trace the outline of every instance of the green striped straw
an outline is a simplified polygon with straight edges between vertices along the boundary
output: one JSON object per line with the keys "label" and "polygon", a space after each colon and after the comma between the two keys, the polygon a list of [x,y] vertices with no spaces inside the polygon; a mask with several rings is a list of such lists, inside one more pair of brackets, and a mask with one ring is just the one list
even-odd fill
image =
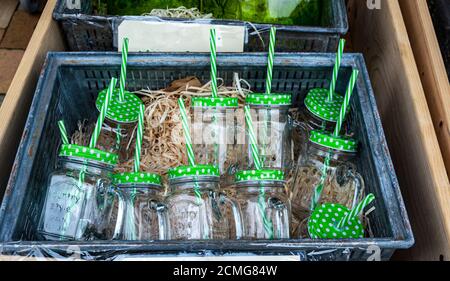
{"label": "green striped straw", "polygon": [[125,98],[125,88],[127,72],[127,68],[128,50],[129,39],[124,37],[123,41],[122,50],[122,57],[121,70],[119,86],[119,100],[120,102],[124,102]]}
{"label": "green striped straw", "polygon": [[99,137],[104,120],[108,109],[109,103],[111,100],[112,94],[114,90],[117,80],[116,78],[112,78],[110,83],[108,89],[105,99],[101,108],[99,116],[90,141],[89,147],[94,149],[96,145]]}
{"label": "green striped straw", "polygon": [[250,141],[251,151],[254,163],[256,170],[261,170],[262,168],[261,158],[258,149],[256,137],[254,131],[252,119],[250,111],[250,108],[247,104],[244,108],[245,118],[249,139]]}
{"label": "green striped straw", "polygon": [[341,108],[338,120],[337,120],[335,129],[333,135],[335,136],[339,136],[340,131],[347,112],[347,108],[349,104],[354,88],[355,87],[359,72],[356,68],[352,72],[348,86],[346,92],[343,103],[341,107]]}
{"label": "green striped straw", "polygon": [[217,75],[217,69],[216,58],[217,54],[216,37],[216,31],[214,28],[210,29],[210,51],[211,75],[211,81],[212,95],[214,98],[218,97]]}
{"label": "green striped straw", "polygon": [[188,119],[186,109],[182,98],[178,98],[178,103],[180,110],[182,122],[182,127],[183,127],[186,145],[188,160],[189,165],[194,166],[196,166],[194,152],[193,153],[192,141],[190,133],[190,131],[188,123]]}
{"label": "green striped straw", "polygon": [[271,94],[272,85],[273,67],[274,58],[275,52],[276,32],[276,28],[275,27],[271,27],[269,37],[270,37],[269,42],[268,63],[267,71],[266,84],[266,94]]}
{"label": "green striped straw", "polygon": [[144,122],[144,113],[145,107],[142,103],[139,108],[138,124],[137,131],[136,142],[135,149],[135,153],[134,170],[137,174],[138,171],[139,173],[140,167],[141,149],[142,145]]}
{"label": "green striped straw", "polygon": [[314,211],[317,206],[319,203],[324,186],[324,183],[326,179],[331,157],[331,155],[329,152],[324,161],[323,167],[322,168],[320,181],[319,185],[315,188],[313,196],[311,202],[311,211]]}
{"label": "green striped straw", "polygon": [[347,215],[342,218],[337,225],[337,228],[341,229],[342,228],[353,219],[361,214],[361,213],[375,198],[374,194],[369,194],[369,195],[349,212],[348,211]]}
{"label": "green striped straw", "polygon": [[340,39],[338,47],[338,51],[336,55],[336,59],[333,71],[332,78],[332,82],[331,80],[328,96],[328,101],[332,101],[335,90],[340,67],[342,59],[342,55],[344,50],[345,43],[345,39]]}
{"label": "green striped straw", "polygon": [[[253,158],[254,163],[256,170],[261,170],[262,168],[261,158],[258,150],[256,137],[254,132],[252,119],[251,116],[250,108],[247,104],[246,106],[244,106],[245,119],[248,133],[250,141],[251,151]],[[273,225],[271,221],[267,217],[266,213],[265,192],[264,186],[261,185],[258,200],[258,204],[260,213],[263,219],[263,225],[266,233],[269,239],[273,239]]]}
{"label": "green striped straw", "polygon": [[[188,121],[187,112],[182,98],[181,97],[178,99],[178,103],[180,110],[182,122],[183,131],[184,131],[188,160],[190,166],[196,166],[195,158],[192,145],[192,141],[189,128]],[[194,192],[197,199],[197,203],[200,204],[201,202],[201,194],[199,186],[197,182],[195,182],[194,188]]]}
{"label": "green striped straw", "polygon": [[67,131],[63,120],[59,120],[61,121],[58,121],[58,124],[61,136],[62,141],[65,145],[69,144],[68,136],[67,135]]}

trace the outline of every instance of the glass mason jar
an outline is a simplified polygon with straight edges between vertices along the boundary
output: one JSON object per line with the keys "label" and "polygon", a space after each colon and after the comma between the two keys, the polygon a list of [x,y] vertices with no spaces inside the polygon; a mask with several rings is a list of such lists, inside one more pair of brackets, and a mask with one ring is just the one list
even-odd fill
{"label": "glass mason jar", "polygon": [[[296,170],[294,187],[291,198],[293,218],[301,227],[298,234],[306,234],[305,223],[311,212],[316,206],[315,201],[317,205],[326,203],[334,203],[343,205],[350,209],[354,207],[355,203],[364,195],[364,181],[361,175],[357,172],[356,165],[357,142],[348,138],[336,137],[322,131],[311,131],[309,141],[299,160]],[[317,199],[313,200],[313,196],[319,196]],[[322,192],[315,193],[320,190],[322,188]]]}
{"label": "glass mason jar", "polygon": [[238,134],[241,131],[238,126],[236,111],[238,107],[238,99],[226,97],[213,98],[209,97],[193,97],[191,106],[193,119],[192,126],[192,130],[193,148],[197,163],[203,165],[213,165],[218,167],[221,177],[221,183],[223,187],[230,185],[234,182],[234,175],[242,164],[241,158],[244,140],[239,141]]}
{"label": "glass mason jar", "polygon": [[165,203],[168,211],[168,215],[170,223],[169,230],[171,240],[187,240],[206,239],[223,240],[240,238],[242,233],[239,213],[236,202],[223,194],[219,193],[219,171],[217,167],[205,165],[199,165],[197,166],[183,166],[169,170],[169,180],[171,192],[166,198]]}
{"label": "glass mason jar", "polygon": [[[105,120],[98,143],[104,147],[109,147],[109,152],[118,154],[119,158],[119,162],[124,162],[130,159],[134,156],[134,147],[135,143],[131,141],[133,137],[133,133],[136,127],[139,113],[139,108],[142,103],[141,99],[134,94],[127,91],[124,94],[124,99],[121,103],[119,99],[119,88],[115,89],[108,107],[108,109]],[[96,101],[96,106],[99,111],[102,106],[106,96],[107,89],[100,92]]]}
{"label": "glass mason jar", "polygon": [[290,237],[290,201],[284,189],[285,182],[283,172],[279,170],[261,170],[257,171],[254,170],[250,171],[242,171],[237,173],[236,178],[236,185],[237,193],[236,197],[242,217],[243,239],[286,239]]}
{"label": "glass mason jar", "polygon": [[50,175],[44,204],[41,213],[38,231],[45,240],[77,240],[110,239],[106,232],[115,197],[111,187],[111,177],[114,166],[117,162],[117,155],[91,148],[69,144],[60,146],[60,168]]}
{"label": "glass mason jar", "polygon": [[119,200],[118,213],[115,232],[114,239],[125,240],[163,240],[168,238],[168,225],[166,209],[162,202],[161,185],[161,178],[158,174],[144,173],[121,173],[113,176],[113,180]]}
{"label": "glass mason jar", "polygon": [[[289,110],[291,103],[291,94],[273,94],[269,95],[263,94],[251,94],[246,97],[246,104],[250,106],[254,131],[261,158],[262,167],[272,169],[279,169],[286,172],[292,167],[293,154],[291,142],[291,127],[289,114]],[[248,135],[246,133],[246,161],[248,170],[255,169],[251,146]]]}

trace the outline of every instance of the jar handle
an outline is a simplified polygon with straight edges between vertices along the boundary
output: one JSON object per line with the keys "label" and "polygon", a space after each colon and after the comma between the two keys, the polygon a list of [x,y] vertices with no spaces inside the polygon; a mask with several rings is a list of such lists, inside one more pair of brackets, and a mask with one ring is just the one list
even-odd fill
{"label": "jar handle", "polygon": [[221,193],[220,196],[222,200],[230,204],[232,208],[233,216],[235,225],[236,233],[236,239],[240,239],[243,237],[242,222],[242,218],[238,204],[234,201],[230,199],[224,194]]}
{"label": "jar handle", "polygon": [[160,203],[158,204],[157,205],[157,213],[159,229],[159,239],[161,240],[165,240],[170,239],[169,222],[169,218],[167,210],[167,208],[164,204]]}

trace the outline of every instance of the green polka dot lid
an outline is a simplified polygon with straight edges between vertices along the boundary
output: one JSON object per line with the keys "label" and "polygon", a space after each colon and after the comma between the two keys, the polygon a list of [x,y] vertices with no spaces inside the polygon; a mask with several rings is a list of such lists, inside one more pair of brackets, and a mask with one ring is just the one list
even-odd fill
{"label": "green polka dot lid", "polygon": [[238,107],[238,98],[224,97],[193,97],[192,100],[192,106],[195,107]]}
{"label": "green polka dot lid", "polygon": [[168,173],[169,179],[172,179],[186,177],[194,177],[201,176],[218,177],[220,176],[219,169],[217,166],[209,165],[197,165],[195,166],[178,166],[180,167],[170,169]]}
{"label": "green polka dot lid", "polygon": [[93,148],[86,147],[72,144],[63,144],[60,149],[59,156],[64,157],[72,157],[101,162],[110,165],[116,165],[118,161],[118,155],[116,154],[107,152]]}
{"label": "green polka dot lid", "polygon": [[310,136],[309,140],[313,143],[317,144],[324,147],[329,148],[340,151],[353,153],[357,152],[358,142],[353,139],[341,136],[335,136],[329,133],[322,131],[317,131],[315,130],[310,132]]}
{"label": "green polka dot lid", "polygon": [[[119,101],[119,89],[115,89],[113,95],[109,104],[108,110],[106,116],[109,120],[119,123],[132,123],[137,122],[139,113],[139,108],[142,103],[142,101],[139,97],[134,94],[127,91],[124,92],[124,101],[122,102]],[[104,90],[100,92],[96,101],[96,105],[97,109],[100,109],[105,99],[107,90]]]}
{"label": "green polka dot lid", "polygon": [[253,181],[284,181],[284,172],[280,170],[250,170],[246,171],[241,171],[237,173],[236,174],[235,178],[236,182]]}
{"label": "green polka dot lid", "polygon": [[290,94],[269,94],[271,95],[263,94],[248,94],[245,101],[247,105],[258,105],[273,106],[271,105],[280,106],[290,106],[292,103],[292,95]]}
{"label": "green polka dot lid", "polygon": [[113,177],[113,183],[117,185],[134,184],[140,184],[157,185],[161,185],[161,176],[157,174],[141,172],[131,172],[129,173],[123,173],[115,174]]}
{"label": "green polka dot lid", "polygon": [[323,120],[331,122],[335,122],[338,120],[341,107],[344,100],[343,96],[336,93],[333,96],[333,101],[328,101],[328,95],[329,89],[324,89],[318,88],[310,90],[305,99],[304,103],[309,112],[310,112],[317,117]]}
{"label": "green polka dot lid", "polygon": [[340,228],[337,227],[339,221],[347,215],[351,211],[343,205],[326,203],[316,208],[313,212],[308,222],[308,231],[312,239],[355,239],[364,237],[364,228],[358,216],[351,219]]}

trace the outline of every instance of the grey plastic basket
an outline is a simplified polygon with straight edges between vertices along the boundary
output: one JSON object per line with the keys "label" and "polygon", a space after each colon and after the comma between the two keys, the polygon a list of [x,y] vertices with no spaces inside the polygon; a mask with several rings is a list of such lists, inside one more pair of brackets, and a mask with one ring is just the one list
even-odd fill
{"label": "grey plastic basket", "polygon": [[[384,135],[363,57],[359,54],[344,54],[337,91],[344,92],[353,67],[359,69],[361,74],[352,101],[351,121],[355,128],[356,137],[362,142],[357,166],[365,179],[368,192],[374,193],[376,210],[369,215],[370,225],[375,237],[353,240],[326,240],[296,239],[271,241],[174,241],[128,242],[122,241],[52,242],[36,241],[36,228],[46,189],[46,181],[50,172],[55,168],[60,139],[56,121],[64,118],[69,133],[74,131],[78,120],[87,118],[94,122],[97,114],[94,103],[100,89],[105,88],[112,75],[117,77],[120,71],[121,56],[115,53],[49,53],[41,75],[0,212],[0,252],[30,255],[35,254],[53,256],[67,254],[67,247],[77,247],[84,257],[103,259],[113,259],[122,254],[221,254],[298,255],[305,260],[365,260],[379,249],[381,259],[389,259],[396,249],[410,248],[414,240]],[[158,54],[130,54],[126,85],[132,90],[145,88],[156,89],[165,88],[172,80],[194,75],[205,82],[209,80],[209,54],[188,55]],[[298,105],[309,88],[328,86],[335,55],[331,54],[277,54],[274,64],[273,91],[293,93],[295,101]],[[263,91],[266,65],[266,54],[250,54],[218,55],[218,77],[222,77],[227,85],[232,84],[233,73],[237,72],[241,78],[247,80],[255,91]]]}
{"label": "grey plastic basket", "polygon": [[[54,19],[60,22],[66,37],[70,51],[113,51],[117,45],[117,26],[125,19],[139,20],[143,21],[150,20],[157,20],[156,18],[137,16],[96,16],[92,14],[92,0],[81,1],[81,9],[67,8],[67,0],[59,0],[53,14]],[[330,13],[330,23],[325,27],[319,27],[274,25],[277,27],[277,52],[334,52],[337,48],[339,38],[347,33],[348,29],[347,12],[344,0],[329,0],[326,8]],[[196,23],[202,23],[224,25],[234,25],[245,26],[248,32],[247,41],[245,48],[245,52],[260,52],[265,50],[264,45],[255,31],[256,29],[268,46],[268,30],[271,25],[263,24],[251,24],[239,21],[225,20],[206,20],[208,21],[197,20]],[[179,21],[183,19],[174,19],[164,18],[165,21]]]}

